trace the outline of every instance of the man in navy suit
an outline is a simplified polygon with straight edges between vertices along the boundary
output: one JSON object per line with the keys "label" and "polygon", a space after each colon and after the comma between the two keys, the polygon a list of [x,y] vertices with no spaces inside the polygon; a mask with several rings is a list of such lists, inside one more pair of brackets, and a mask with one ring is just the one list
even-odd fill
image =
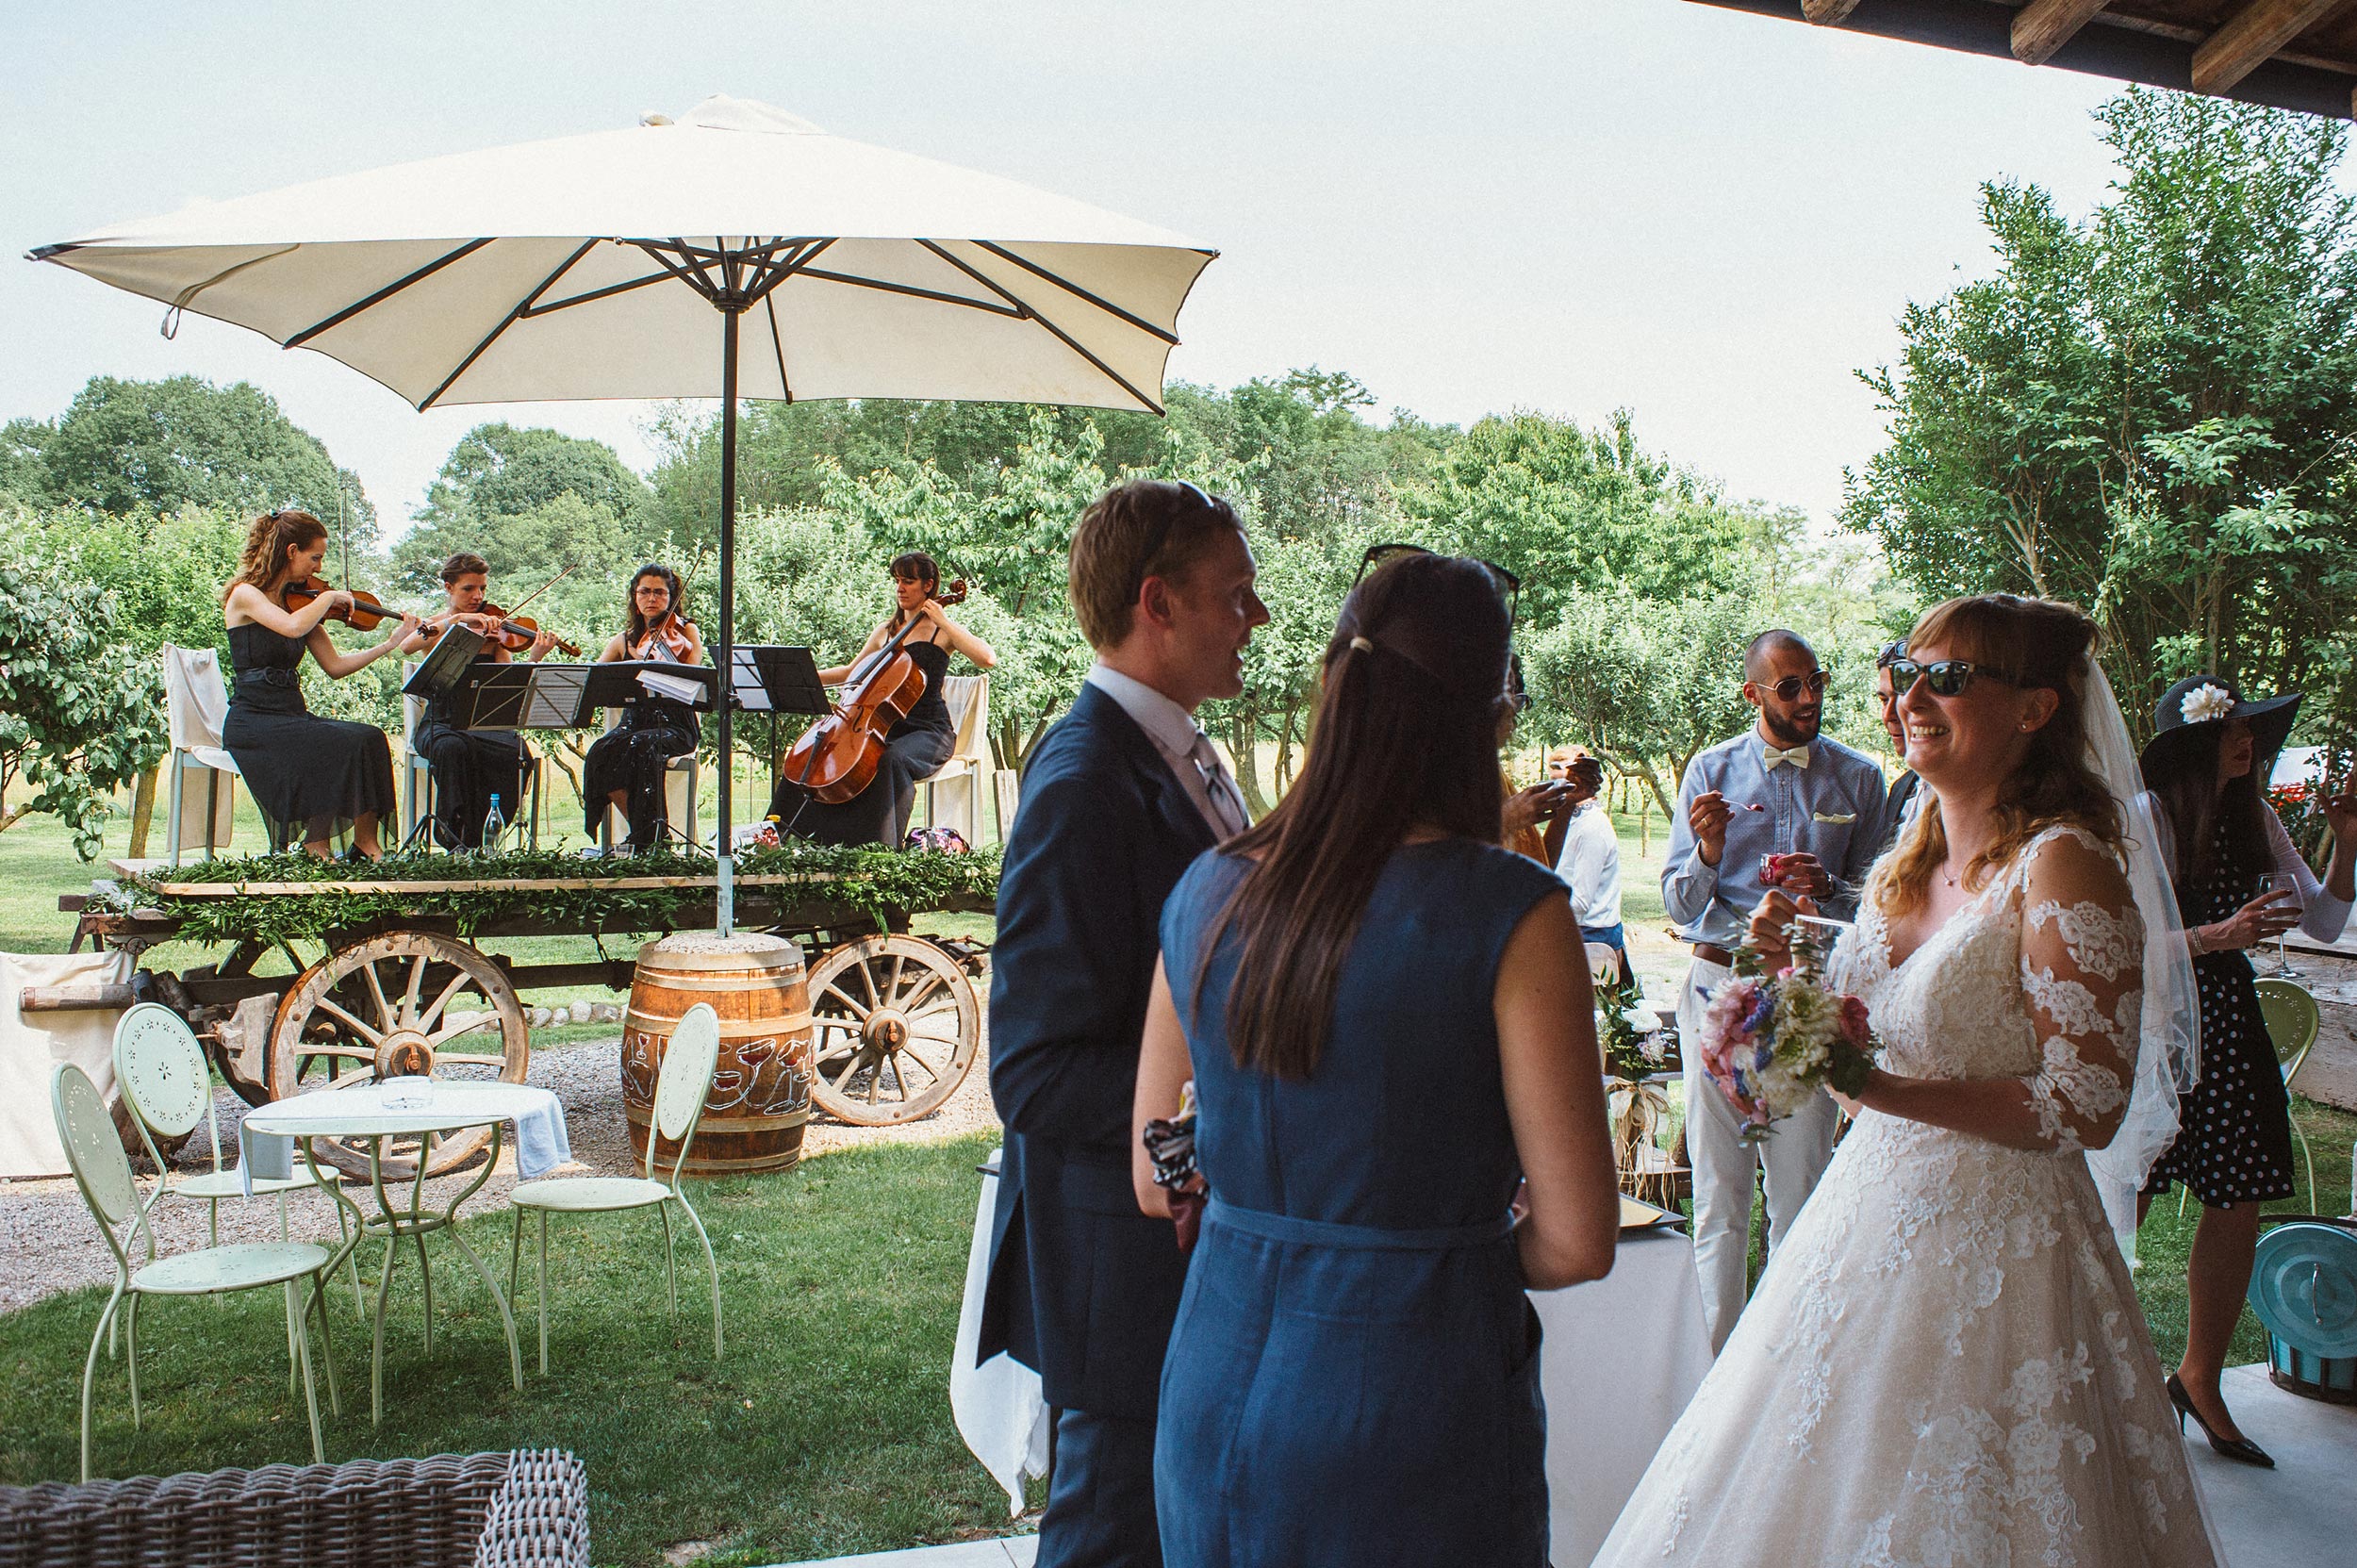
{"label": "man in navy suit", "polygon": [[979,1358],[1005,1350],[1038,1371],[1057,1418],[1055,1458],[1037,1560],[1042,1568],[1151,1567],[1162,1562],[1151,1475],[1160,1374],[1185,1273],[1172,1223],[1141,1213],[1129,1180],[1129,1141],[1137,1061],[1166,896],[1196,855],[1248,824],[1233,778],[1191,716],[1202,701],[1241,692],[1243,648],[1268,615],[1253,587],[1256,566],[1232,506],[1191,485],[1143,480],[1113,488],[1084,513],[1070,547],[1070,596],[1097,659],[1068,715],[1041,740],[1026,769],[1019,811],[1004,850],[990,1009],[991,1088],[1006,1134]]}

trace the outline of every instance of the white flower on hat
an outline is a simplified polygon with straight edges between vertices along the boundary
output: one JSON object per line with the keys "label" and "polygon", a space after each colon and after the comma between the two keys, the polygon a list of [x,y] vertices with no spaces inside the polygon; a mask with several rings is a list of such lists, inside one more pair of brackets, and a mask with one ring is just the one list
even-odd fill
{"label": "white flower on hat", "polygon": [[2185,723],[2199,723],[2225,718],[2231,714],[2235,704],[2233,697],[2228,690],[2215,684],[2205,684],[2185,696],[2181,704],[2181,716]]}

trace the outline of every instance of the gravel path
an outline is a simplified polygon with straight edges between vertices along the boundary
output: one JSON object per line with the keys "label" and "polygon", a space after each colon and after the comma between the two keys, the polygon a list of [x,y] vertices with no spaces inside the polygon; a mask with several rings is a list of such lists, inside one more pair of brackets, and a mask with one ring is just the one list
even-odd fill
{"label": "gravel path", "polygon": [[[114,1267],[105,1242],[69,1179],[0,1181],[0,1312],[22,1307],[55,1292],[111,1281]],[[636,1175],[618,1072],[618,1034],[614,1041],[550,1048],[533,1053],[527,1081],[554,1091],[564,1105],[574,1156],[585,1169],[568,1174]],[[814,1117],[807,1130],[803,1153],[812,1157],[878,1140],[932,1142],[998,1126],[987,1089],[986,1048],[955,1095],[925,1120],[898,1128],[861,1128]],[[159,1249],[167,1254],[207,1243],[206,1205],[174,1201],[157,1210]],[[277,1239],[276,1210],[268,1199],[223,1203],[220,1236],[223,1243]],[[297,1239],[336,1238],[334,1207],[323,1195],[308,1192],[288,1196],[288,1233]],[[512,1137],[503,1141],[500,1164],[486,1185],[464,1204],[463,1213],[503,1209],[515,1180]],[[234,1147],[246,1105],[225,1087],[216,1098],[224,1143]],[[210,1169],[210,1138],[202,1127],[178,1158],[183,1173]],[[427,1182],[428,1198],[442,1197],[474,1179],[472,1170]],[[364,1208],[371,1203],[364,1185],[347,1189]]]}

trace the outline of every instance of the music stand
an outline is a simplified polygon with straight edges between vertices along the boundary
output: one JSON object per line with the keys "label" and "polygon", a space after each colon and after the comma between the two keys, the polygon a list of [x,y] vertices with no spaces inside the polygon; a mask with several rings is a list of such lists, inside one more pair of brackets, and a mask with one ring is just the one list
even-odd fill
{"label": "music stand", "polygon": [[404,682],[402,693],[430,702],[450,693],[471,668],[486,640],[482,635],[460,623],[452,623]]}
{"label": "music stand", "polygon": [[642,670],[698,683],[705,688],[691,707],[708,709],[718,687],[719,672],[711,666],[661,661],[611,661],[587,666],[586,706],[594,708],[635,706],[653,698],[638,679]]}
{"label": "music stand", "polygon": [[738,645],[733,648],[730,682],[732,701],[740,711],[796,714],[816,717],[830,712],[832,706],[819,679],[815,658],[809,647],[776,645]]}
{"label": "music stand", "polygon": [[581,728],[587,724],[594,706],[585,700],[591,666],[512,662],[505,664],[483,663],[471,667],[450,700],[468,730],[517,730]]}

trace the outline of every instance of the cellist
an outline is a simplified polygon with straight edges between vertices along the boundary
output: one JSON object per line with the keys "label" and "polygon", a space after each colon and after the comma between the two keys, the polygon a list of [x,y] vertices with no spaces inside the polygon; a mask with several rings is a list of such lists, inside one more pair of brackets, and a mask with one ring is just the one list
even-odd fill
{"label": "cellist", "polygon": [[[431,698],[413,735],[412,747],[430,761],[435,792],[435,835],[444,850],[479,849],[493,796],[501,798],[503,817],[516,821],[533,765],[517,732],[466,729],[446,696]],[[433,645],[442,625],[458,623],[487,636],[475,661],[510,663],[510,650],[495,635],[498,619],[486,614],[488,563],[479,554],[462,552],[449,556],[439,573],[446,593],[447,612],[404,642],[403,653],[415,656]],[[526,654],[531,662],[540,662],[559,640],[545,630],[537,632]]]}
{"label": "cellist", "polygon": [[[621,722],[593,742],[585,757],[582,784],[586,830],[594,835],[609,804],[623,811],[629,822],[629,849],[653,849],[663,813],[666,770],[671,758],[695,752],[701,734],[695,710],[684,702],[649,697],[626,708]],[[655,659],[686,664],[701,663],[702,644],[699,628],[680,616],[682,593],[679,576],[668,567],[651,562],[639,568],[631,581],[624,631],[610,639],[598,655],[598,662]]]}
{"label": "cellist", "polygon": [[996,667],[996,654],[987,643],[959,624],[938,601],[939,570],[931,555],[915,550],[896,556],[888,566],[895,593],[895,612],[873,628],[859,656],[848,665],[819,671],[822,683],[840,685],[897,634],[908,629],[900,646],[925,678],[925,690],[910,711],[884,734],[885,752],[872,783],[861,794],[835,805],[810,799],[788,772],[778,779],[768,811],[785,834],[817,842],[845,845],[901,843],[913,810],[915,784],[940,770],[954,750],[954,728],[942,690],[952,652],[984,671]]}

